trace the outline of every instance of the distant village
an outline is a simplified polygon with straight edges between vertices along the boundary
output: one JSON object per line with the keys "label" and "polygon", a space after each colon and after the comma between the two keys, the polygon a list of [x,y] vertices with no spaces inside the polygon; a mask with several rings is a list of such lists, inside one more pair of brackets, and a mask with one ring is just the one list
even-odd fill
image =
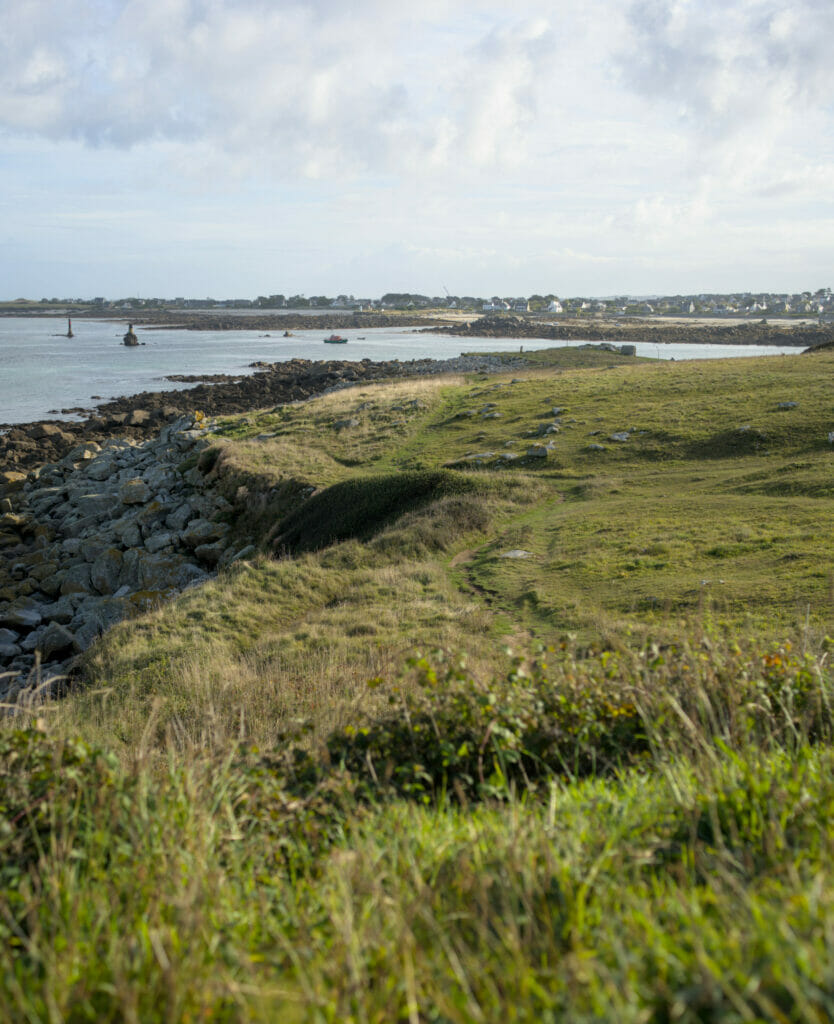
{"label": "distant village", "polygon": [[129,297],[112,300],[103,298],[42,298],[39,303],[21,299],[5,305],[30,306],[93,307],[100,311],[124,312],[154,309],[256,309],[260,310],[303,309],[368,312],[373,311],[450,310],[482,314],[515,314],[532,313],[571,317],[593,316],[686,317],[808,317],[834,320],[834,297],[830,288],[822,288],[813,292],[704,294],[637,297],[626,295],[602,298],[562,297],[552,294],[525,297],[509,296],[478,297],[453,295],[431,296],[413,293],[387,293],[378,299],[342,294],[335,297],[274,294],[255,298],[151,298]]}

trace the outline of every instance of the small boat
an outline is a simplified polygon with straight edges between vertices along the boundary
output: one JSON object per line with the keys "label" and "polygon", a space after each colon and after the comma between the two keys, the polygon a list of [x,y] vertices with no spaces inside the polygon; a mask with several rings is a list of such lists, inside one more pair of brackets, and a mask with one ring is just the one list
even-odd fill
{"label": "small boat", "polygon": [[283,333],[283,337],[291,337],[293,336],[291,331],[287,330],[286,329]]}
{"label": "small boat", "polygon": [[339,344],[343,343],[347,343],[348,339],[334,333],[328,337],[324,339],[325,343]]}

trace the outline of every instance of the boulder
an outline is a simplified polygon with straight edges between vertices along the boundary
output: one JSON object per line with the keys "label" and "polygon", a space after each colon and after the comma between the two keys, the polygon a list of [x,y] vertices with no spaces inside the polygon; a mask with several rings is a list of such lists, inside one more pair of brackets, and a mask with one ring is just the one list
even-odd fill
{"label": "boulder", "polygon": [[74,649],[76,645],[74,636],[65,626],[53,621],[44,630],[39,639],[38,648],[45,659],[55,655],[59,655]]}
{"label": "boulder", "polygon": [[118,503],[116,498],[110,493],[105,492],[78,495],[74,500],[74,504],[83,517],[96,516],[104,516],[113,511]]}
{"label": "boulder", "polygon": [[141,531],[139,525],[134,519],[127,517],[123,517],[110,524],[113,533],[125,548],[134,548],[139,547],[142,543]]}
{"label": "boulder", "polygon": [[141,478],[137,477],[124,482],[119,490],[119,497],[122,503],[128,505],[148,503],[152,496],[152,492],[146,481]]}
{"label": "boulder", "polygon": [[188,522],[196,516],[197,514],[191,504],[186,501],[168,514],[165,520],[165,527],[170,530],[178,532],[183,530]]}
{"label": "boulder", "polygon": [[0,626],[24,629],[35,629],[42,621],[42,616],[38,605],[22,602],[10,606],[0,612]]}
{"label": "boulder", "polygon": [[14,644],[19,638],[19,634],[15,631],[5,628],[0,628],[0,644]]}
{"label": "boulder", "polygon": [[179,557],[159,554],[147,557],[139,563],[139,590],[160,591],[174,589],[179,590],[196,582],[201,582],[209,578],[205,570]]}
{"label": "boulder", "polygon": [[51,604],[46,604],[42,606],[42,613],[44,621],[49,622],[56,622],[63,625],[69,624],[72,620],[75,613],[71,597],[68,595]]}
{"label": "boulder", "polygon": [[70,451],[66,457],[68,461],[75,463],[82,462],[87,462],[94,459],[100,450],[100,446],[95,442],[90,441],[76,446]]}
{"label": "boulder", "polygon": [[108,454],[97,456],[90,464],[89,462],[86,474],[89,479],[101,482],[108,479],[118,471],[118,467],[114,458]]}
{"label": "boulder", "polygon": [[110,546],[106,541],[99,536],[82,539],[80,546],[79,553],[86,562],[92,563]]}
{"label": "boulder", "polygon": [[93,586],[102,595],[111,595],[118,589],[123,560],[123,556],[120,550],[112,547],[101,552],[93,563],[90,572],[90,580]]}
{"label": "boulder", "polygon": [[12,470],[0,471],[0,488],[6,493],[13,493],[22,489],[28,474]]}
{"label": "boulder", "polygon": [[157,553],[165,548],[172,547],[176,536],[170,532],[164,531],[152,533],[145,541],[145,549],[150,553]]}
{"label": "boulder", "polygon": [[228,531],[227,525],[200,518],[190,522],[181,535],[183,543],[192,548],[205,544],[209,544],[221,539]]}
{"label": "boulder", "polygon": [[124,421],[126,425],[134,426],[147,424],[152,419],[151,414],[148,410],[140,409],[132,409],[127,415]]}
{"label": "boulder", "polygon": [[28,437],[37,440],[45,439],[62,440],[73,440],[73,435],[67,433],[56,424],[48,423],[36,423],[26,431]]}
{"label": "boulder", "polygon": [[60,593],[63,595],[78,593],[82,594],[89,593],[92,586],[90,570],[90,566],[86,563],[79,563],[68,568],[65,573],[60,588]]}

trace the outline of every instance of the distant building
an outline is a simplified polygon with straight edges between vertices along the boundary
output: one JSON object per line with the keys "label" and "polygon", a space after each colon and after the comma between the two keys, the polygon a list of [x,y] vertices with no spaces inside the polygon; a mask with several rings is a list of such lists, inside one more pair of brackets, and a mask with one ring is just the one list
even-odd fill
{"label": "distant building", "polygon": [[563,306],[559,300],[554,300],[550,302],[547,308],[547,312],[560,314],[564,312]]}

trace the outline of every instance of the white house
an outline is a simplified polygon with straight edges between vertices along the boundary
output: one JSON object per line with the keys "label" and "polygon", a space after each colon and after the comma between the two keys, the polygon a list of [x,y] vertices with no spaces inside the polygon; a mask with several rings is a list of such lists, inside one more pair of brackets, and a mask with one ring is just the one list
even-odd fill
{"label": "white house", "polygon": [[550,302],[547,308],[547,312],[554,313],[564,313],[563,307],[559,300],[554,300]]}

